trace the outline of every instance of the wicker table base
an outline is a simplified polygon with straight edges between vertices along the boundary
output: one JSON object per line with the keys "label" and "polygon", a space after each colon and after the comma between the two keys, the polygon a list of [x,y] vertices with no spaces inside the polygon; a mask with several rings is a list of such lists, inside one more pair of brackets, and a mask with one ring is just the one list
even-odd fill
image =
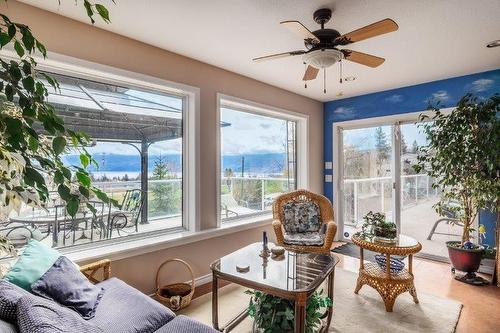
{"label": "wicker table base", "polygon": [[412,296],[415,303],[419,303],[413,281],[413,277],[406,269],[396,274],[392,273],[388,277],[386,272],[373,263],[366,263],[363,269],[360,269],[356,287],[354,291],[357,295],[364,284],[369,285],[378,291],[384,301],[387,312],[392,312],[393,310],[394,303],[398,295],[408,291]]}
{"label": "wicker table base", "polygon": [[[400,235],[397,242],[393,244],[380,243],[371,239],[367,239],[356,234],[352,238],[353,243],[360,247],[360,265],[356,288],[354,292],[358,294],[363,285],[369,285],[379,292],[384,302],[387,312],[392,312],[396,298],[401,294],[408,291],[411,295],[415,303],[419,303],[414,283],[414,279],[412,267],[412,263],[413,255],[421,250],[421,244],[412,238],[404,235]],[[363,249],[365,249],[381,253],[386,256],[386,264],[385,269],[380,268],[376,263],[364,263]],[[404,269],[396,273],[391,271],[390,263],[392,255],[404,256],[408,256],[408,269]]]}

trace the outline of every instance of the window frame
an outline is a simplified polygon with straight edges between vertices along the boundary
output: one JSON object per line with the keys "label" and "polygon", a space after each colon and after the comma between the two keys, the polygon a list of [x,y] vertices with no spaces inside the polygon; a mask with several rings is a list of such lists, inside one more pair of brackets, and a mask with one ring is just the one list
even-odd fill
{"label": "window frame", "polygon": [[249,220],[258,220],[256,221],[269,220],[272,216],[272,212],[260,212],[243,216],[239,218],[232,218],[222,221],[220,205],[221,205],[221,132],[220,124],[221,120],[221,109],[226,108],[258,115],[292,121],[296,122],[296,166],[295,175],[296,189],[309,189],[308,143],[309,131],[309,116],[304,114],[251,101],[217,92],[216,137],[216,178],[217,182],[216,191],[216,203],[217,229],[224,225]]}
{"label": "window frame", "polygon": [[[121,69],[51,52],[48,58],[34,57],[37,62],[37,69],[41,71],[94,81],[101,83],[178,96],[182,98],[183,102],[182,173],[182,227],[177,227],[145,232],[115,238],[58,248],[64,253],[92,252],[110,246],[119,246],[123,251],[127,251],[126,243],[132,243],[154,237],[169,237],[173,234],[201,231],[199,215],[199,124],[200,102],[200,88],[178,83],[143,74]],[[5,50],[2,55],[7,59],[16,59],[15,54],[9,50]]]}

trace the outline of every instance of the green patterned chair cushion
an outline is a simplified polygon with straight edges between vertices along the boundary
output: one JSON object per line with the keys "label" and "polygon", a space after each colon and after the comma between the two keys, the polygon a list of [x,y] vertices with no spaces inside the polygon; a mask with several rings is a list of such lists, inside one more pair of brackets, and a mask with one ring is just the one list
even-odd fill
{"label": "green patterned chair cushion", "polygon": [[315,232],[305,232],[301,233],[284,233],[284,240],[285,244],[291,245],[312,246],[323,246],[324,242],[325,235],[323,233]]}
{"label": "green patterned chair cushion", "polygon": [[311,201],[303,202],[298,202],[291,200],[282,206],[284,218],[283,225],[286,232],[290,234],[296,233],[313,232],[317,233],[320,229],[321,225],[320,211],[319,207],[316,203]]}

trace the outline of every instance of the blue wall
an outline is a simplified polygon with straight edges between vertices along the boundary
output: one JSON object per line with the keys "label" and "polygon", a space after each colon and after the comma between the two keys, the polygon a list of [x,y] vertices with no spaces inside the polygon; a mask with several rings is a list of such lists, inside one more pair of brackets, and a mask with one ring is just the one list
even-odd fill
{"label": "blue wall", "polygon": [[[335,168],[332,153],[333,148],[332,125],[336,122],[416,112],[426,110],[429,104],[439,102],[442,107],[454,107],[462,96],[470,92],[481,98],[486,98],[496,93],[500,93],[500,69],[491,71],[442,80],[390,90],[328,102],[324,104],[324,158],[326,163],[332,161]],[[480,214],[480,222],[488,228],[486,244],[494,244],[494,227],[496,216],[488,212]],[[324,182],[324,194],[333,201],[332,183]],[[324,170],[325,175],[332,174],[333,170]]]}

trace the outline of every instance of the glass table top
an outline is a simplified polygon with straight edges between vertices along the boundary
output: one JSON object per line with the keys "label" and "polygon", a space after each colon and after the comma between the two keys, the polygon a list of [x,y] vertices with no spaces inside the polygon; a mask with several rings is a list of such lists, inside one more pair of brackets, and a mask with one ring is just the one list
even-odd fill
{"label": "glass table top", "polygon": [[410,248],[418,246],[419,242],[415,239],[411,237],[401,234],[400,233],[395,241],[391,243],[379,241],[376,238],[372,237],[367,237],[357,234],[356,234],[351,237],[353,237],[368,243],[370,243],[375,245],[391,247]]}
{"label": "glass table top", "polygon": [[[267,258],[263,258],[259,255],[262,250],[262,242],[251,244],[217,260],[211,266],[212,270],[220,274],[223,279],[230,278],[230,281],[237,282],[243,280],[266,287],[276,288],[287,291],[297,291],[312,290],[318,287],[332,271],[339,260],[334,254],[298,253],[285,250],[285,254],[278,259],[274,259],[271,255]],[[237,272],[236,265],[243,266],[249,265],[249,272]],[[269,243],[267,248],[272,249],[275,244]]]}

